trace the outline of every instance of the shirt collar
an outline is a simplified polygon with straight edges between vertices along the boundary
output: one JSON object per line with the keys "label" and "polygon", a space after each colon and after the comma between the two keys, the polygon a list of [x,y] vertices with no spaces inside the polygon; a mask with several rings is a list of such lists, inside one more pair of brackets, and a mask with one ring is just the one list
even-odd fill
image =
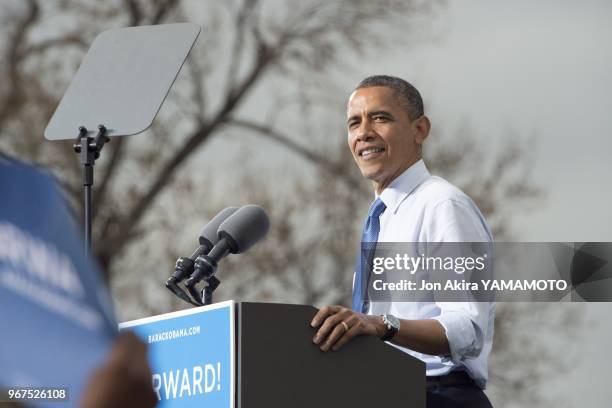
{"label": "shirt collar", "polygon": [[386,187],[380,195],[376,195],[376,198],[380,198],[385,204],[387,208],[392,210],[395,214],[399,206],[410,193],[421,183],[430,176],[430,174],[422,158],[407,169],[390,183],[389,187]]}

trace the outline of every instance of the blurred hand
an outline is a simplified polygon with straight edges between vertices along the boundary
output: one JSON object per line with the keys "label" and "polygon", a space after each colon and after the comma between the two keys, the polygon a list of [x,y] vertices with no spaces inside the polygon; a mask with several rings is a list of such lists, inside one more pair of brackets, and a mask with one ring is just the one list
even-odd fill
{"label": "blurred hand", "polygon": [[147,358],[147,345],[131,332],[121,332],[111,349],[107,361],[92,374],[82,396],[81,404],[83,408],[129,407],[140,408],[154,407],[158,401],[152,386],[152,375]]}
{"label": "blurred hand", "polygon": [[336,351],[353,338],[360,335],[369,335],[381,337],[386,333],[386,328],[382,321],[381,316],[366,315],[342,306],[328,306],[319,310],[311,322],[311,326],[319,329],[313,339],[313,343],[320,346],[321,351],[327,351],[331,349]]}

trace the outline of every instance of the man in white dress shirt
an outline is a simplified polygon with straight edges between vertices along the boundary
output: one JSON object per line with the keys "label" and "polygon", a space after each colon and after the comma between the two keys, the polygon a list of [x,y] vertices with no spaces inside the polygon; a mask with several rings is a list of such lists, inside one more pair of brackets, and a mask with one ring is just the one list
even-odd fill
{"label": "man in white dress shirt", "polygon": [[[413,86],[399,78],[378,75],[366,78],[356,88],[348,101],[348,144],[362,175],[372,181],[376,197],[369,214],[376,222],[373,242],[437,243],[442,242],[492,242],[492,235],[482,214],[470,198],[461,191],[443,179],[430,174],[422,159],[422,147],[430,129],[430,121],[424,114],[421,96]],[[355,336],[368,335],[376,336],[425,362],[427,373],[427,407],[491,407],[483,391],[487,380],[487,360],[493,343],[494,303],[458,302],[374,302],[356,292],[360,289],[359,271],[354,284],[353,309],[340,306],[328,306],[321,309],[313,319],[312,326],[319,328],[312,341],[324,351],[337,350]],[[364,237],[372,235],[370,218],[364,228]]]}

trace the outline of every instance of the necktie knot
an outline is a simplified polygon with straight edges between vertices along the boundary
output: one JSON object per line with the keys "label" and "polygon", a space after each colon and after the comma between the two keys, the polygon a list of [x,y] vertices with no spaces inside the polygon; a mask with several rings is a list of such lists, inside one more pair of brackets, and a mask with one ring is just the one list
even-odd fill
{"label": "necktie knot", "polygon": [[370,208],[368,215],[370,217],[378,218],[385,211],[386,207],[386,206],[383,201],[379,198],[377,198],[374,202]]}

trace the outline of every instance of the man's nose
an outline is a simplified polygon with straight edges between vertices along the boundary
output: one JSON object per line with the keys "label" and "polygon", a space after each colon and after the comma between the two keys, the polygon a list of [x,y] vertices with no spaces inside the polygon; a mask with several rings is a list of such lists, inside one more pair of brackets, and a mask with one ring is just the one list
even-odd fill
{"label": "man's nose", "polygon": [[366,141],[370,140],[375,137],[375,135],[372,127],[370,122],[366,120],[363,120],[356,132],[356,137],[358,141]]}

